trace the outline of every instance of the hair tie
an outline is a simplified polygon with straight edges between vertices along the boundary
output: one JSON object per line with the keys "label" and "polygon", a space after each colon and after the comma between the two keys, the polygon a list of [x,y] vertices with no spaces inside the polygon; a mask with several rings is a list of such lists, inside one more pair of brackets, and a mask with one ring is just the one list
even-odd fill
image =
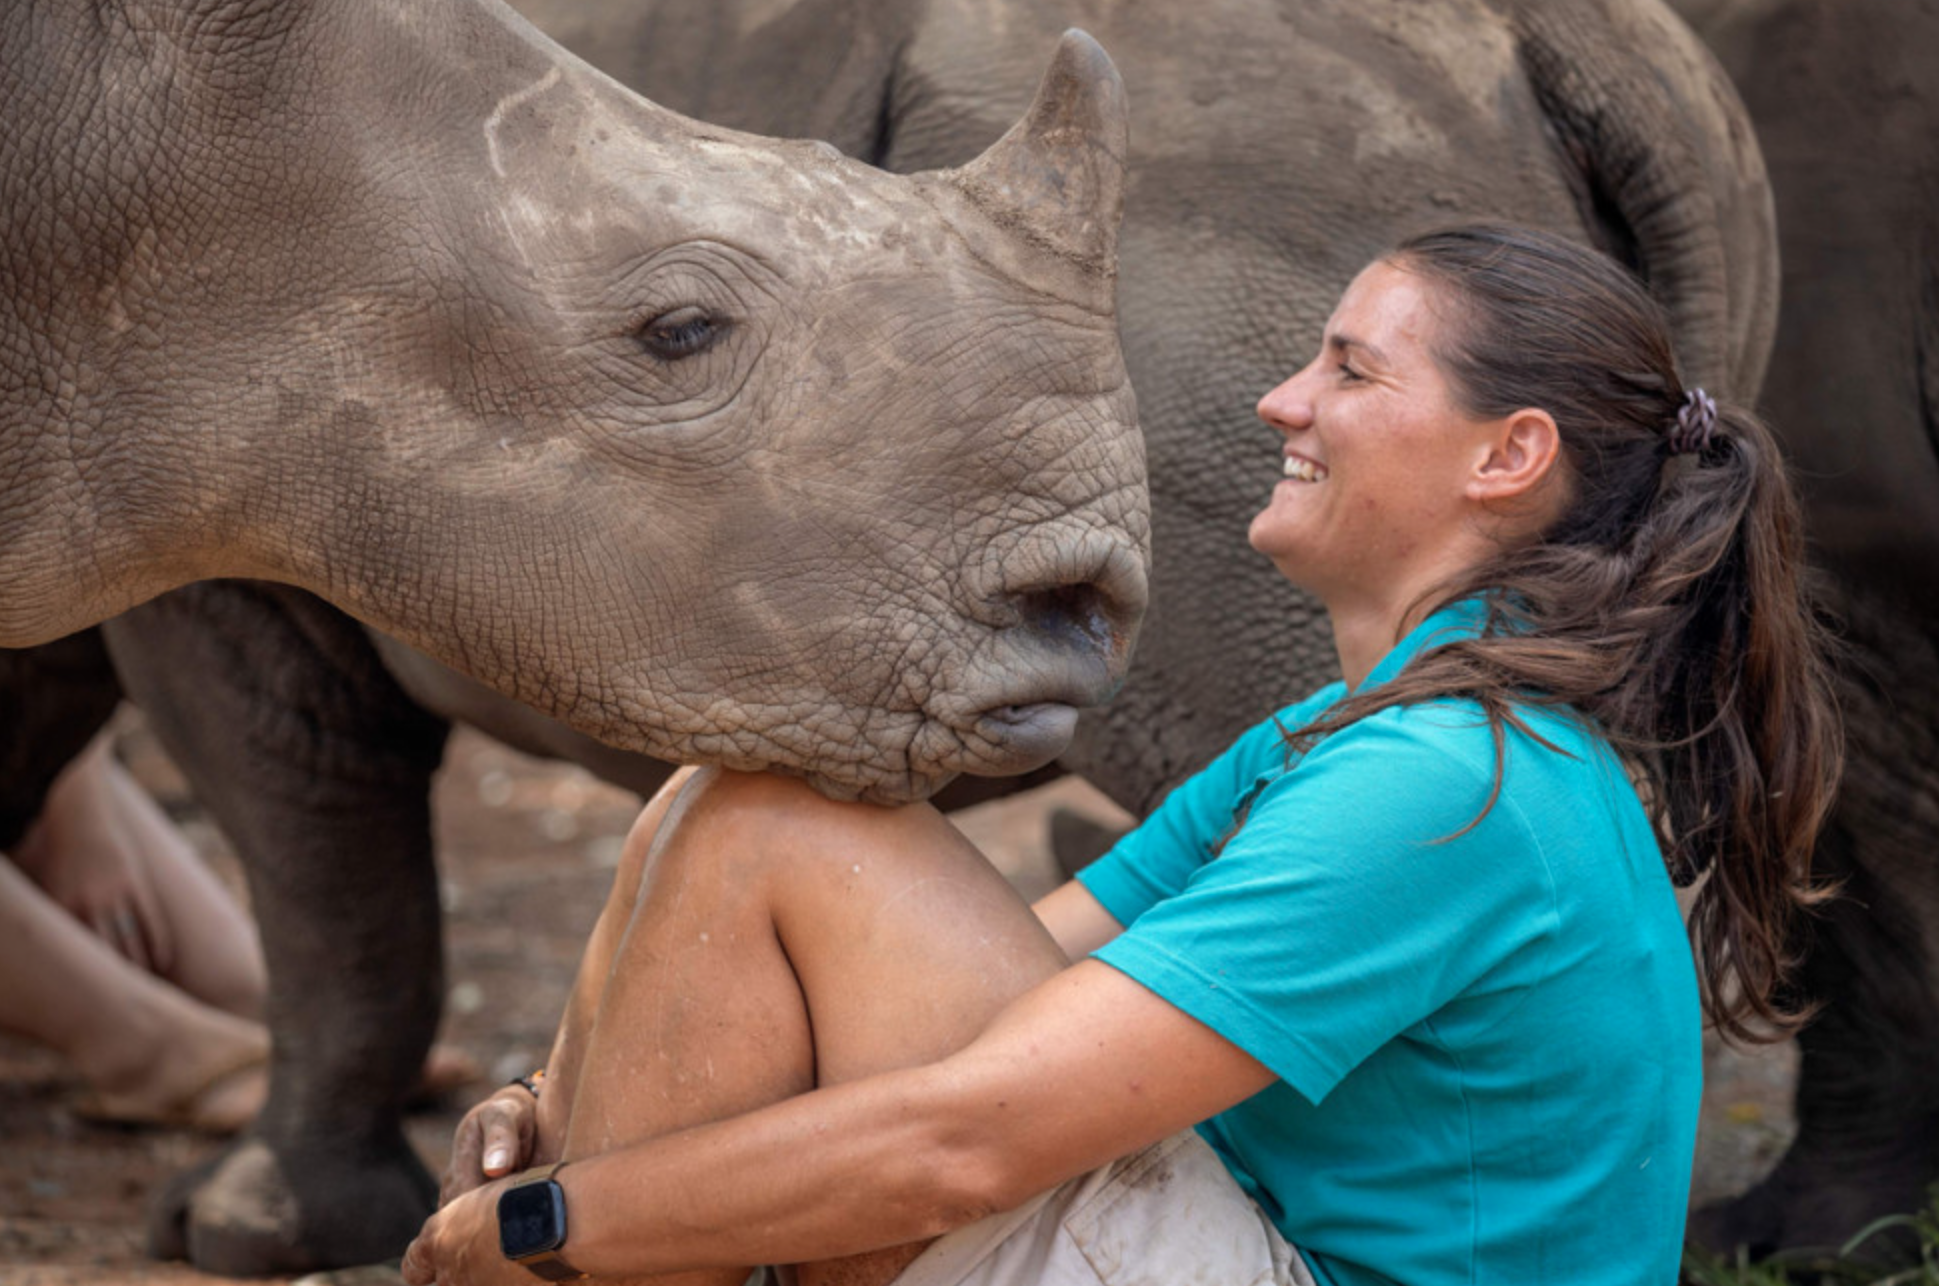
{"label": "hair tie", "polygon": [[1718,408],[1714,399],[1700,386],[1688,390],[1668,432],[1667,445],[1671,455],[1702,453],[1712,442],[1718,418]]}

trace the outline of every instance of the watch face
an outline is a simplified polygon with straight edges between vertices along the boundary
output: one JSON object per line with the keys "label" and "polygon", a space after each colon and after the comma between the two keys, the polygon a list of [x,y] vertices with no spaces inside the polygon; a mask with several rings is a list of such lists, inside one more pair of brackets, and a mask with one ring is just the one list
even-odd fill
{"label": "watch face", "polygon": [[500,1197],[498,1205],[499,1229],[502,1253],[508,1258],[519,1258],[558,1249],[564,1244],[566,1229],[563,1191],[556,1181],[549,1180],[508,1188]]}

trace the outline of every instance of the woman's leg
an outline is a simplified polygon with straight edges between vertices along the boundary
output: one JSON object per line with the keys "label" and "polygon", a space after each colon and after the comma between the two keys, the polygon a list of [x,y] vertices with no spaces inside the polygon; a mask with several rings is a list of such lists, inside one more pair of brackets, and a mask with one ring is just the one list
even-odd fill
{"label": "woman's leg", "polygon": [[[112,737],[104,732],[63,772],[47,796],[40,819],[10,855],[41,889],[115,953],[204,1005],[260,1024],[269,981],[257,929],[242,906],[195,851],[186,836],[112,754]],[[472,1058],[449,1046],[434,1045],[426,1060],[418,1091],[434,1097],[476,1079],[480,1071]],[[217,1049],[233,1048],[234,1041],[217,1041]],[[264,1096],[259,1086],[253,1097],[259,1105]]]}
{"label": "woman's leg", "polygon": [[590,936],[545,1067],[546,1080],[537,1107],[537,1138],[532,1164],[543,1164],[559,1158],[577,1091],[586,1043],[621,945],[635,912],[650,846],[672,804],[696,770],[683,767],[645,805],[628,835],[608,898]]}
{"label": "woman's leg", "polygon": [[[615,894],[638,882],[631,906],[601,922],[623,924],[573,1072],[569,1120],[541,1116],[541,1152],[571,1159],[740,1112],[823,1085],[943,1057],[970,1041],[1009,1001],[1064,966],[1065,958],[1026,906],[988,862],[932,808],[889,809],[829,802],[794,780],[702,770],[655,801],[665,820],[647,814],[631,839]],[[803,1286],[860,1286],[887,1281],[922,1249],[911,1246],[802,1269]],[[684,1274],[678,1281],[739,1286],[741,1272]]]}
{"label": "woman's leg", "polygon": [[9,864],[0,860],[0,937],[8,946],[0,958],[0,1026],[44,1043],[62,1053],[95,1090],[94,1110],[109,1118],[171,1122],[224,1132],[239,1129],[253,1117],[266,1098],[269,1039],[262,1026],[199,1003],[118,955]]}
{"label": "woman's leg", "polygon": [[266,970],[254,927],[243,909],[195,853],[182,833],[112,756],[110,735],[102,734],[61,774],[48,794],[41,817],[12,855],[47,893],[127,958],[210,1006],[260,1021],[267,984]]}

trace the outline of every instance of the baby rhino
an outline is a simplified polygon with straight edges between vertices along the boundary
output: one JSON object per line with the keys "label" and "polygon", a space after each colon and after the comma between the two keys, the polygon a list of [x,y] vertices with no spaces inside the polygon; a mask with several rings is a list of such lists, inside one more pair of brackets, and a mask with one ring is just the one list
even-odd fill
{"label": "baby rhino", "polygon": [[[1119,82],[1094,42],[1067,35],[1026,119],[980,158],[957,170],[894,178],[811,143],[766,142],[657,109],[561,51],[495,0],[45,0],[0,14],[0,524],[0,647],[45,644],[192,580],[251,577],[267,602],[313,594],[488,686],[615,745],[669,759],[792,770],[836,796],[919,798],[958,772],[1019,772],[1062,750],[1078,707],[1102,701],[1121,678],[1144,599],[1147,514],[1141,451],[1114,325],[1115,244],[1126,130]],[[380,870],[319,840],[259,856],[250,883],[269,949],[277,1055],[270,1106],[252,1134],[177,1191],[170,1223],[202,1265],[229,1272],[288,1272],[395,1255],[428,1212],[435,1190],[398,1130],[395,1107],[428,1041],[440,994],[435,890],[429,870]],[[224,716],[227,764],[295,748],[335,783],[327,814],[356,815],[355,785],[385,765],[341,762],[364,728],[355,675],[292,720],[272,717],[291,694],[271,687]],[[333,627],[299,611],[276,638],[243,629],[219,642],[240,669],[256,655],[337,646]]]}

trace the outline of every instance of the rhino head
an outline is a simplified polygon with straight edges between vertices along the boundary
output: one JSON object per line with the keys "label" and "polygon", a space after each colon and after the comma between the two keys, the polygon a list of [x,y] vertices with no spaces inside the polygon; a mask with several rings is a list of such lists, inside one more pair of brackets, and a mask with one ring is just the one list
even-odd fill
{"label": "rhino head", "polygon": [[1079,707],[1103,701],[1121,678],[1144,601],[1147,522],[1142,450],[1114,324],[1115,240],[1125,148],[1123,97],[1111,64],[1087,36],[1067,34],[1026,118],[981,158],[957,170],[891,177],[814,143],[779,142],[700,125],[650,104],[571,57],[491,0],[200,2],[161,7],[50,5],[67,25],[4,17],[9,72],[0,99],[18,128],[0,150],[15,309],[1,320],[1,644],[52,639],[190,579],[243,575],[299,585],[476,679],[615,745],[671,759],[800,772],[830,794],[892,801],[925,796],[955,774],[1024,771],[1062,750]]}

